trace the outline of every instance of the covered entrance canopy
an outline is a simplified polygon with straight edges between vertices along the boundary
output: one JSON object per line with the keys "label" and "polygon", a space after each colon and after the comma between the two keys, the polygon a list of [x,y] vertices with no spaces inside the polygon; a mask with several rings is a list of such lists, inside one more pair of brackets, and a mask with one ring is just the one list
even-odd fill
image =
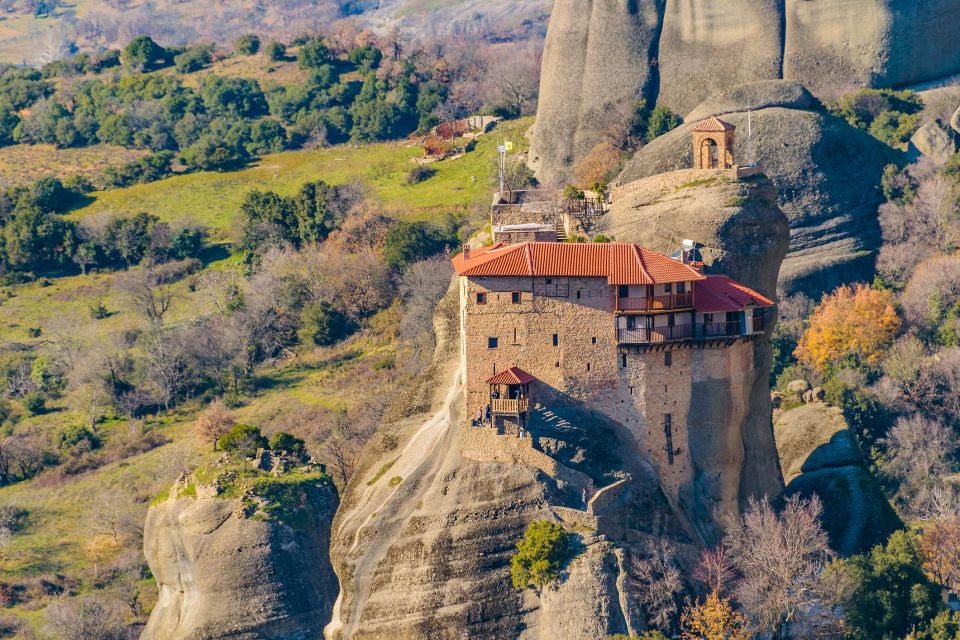
{"label": "covered entrance canopy", "polygon": [[529,397],[530,385],[536,378],[518,367],[513,366],[493,376],[486,381],[490,386],[490,406],[493,414],[521,416],[529,409]]}

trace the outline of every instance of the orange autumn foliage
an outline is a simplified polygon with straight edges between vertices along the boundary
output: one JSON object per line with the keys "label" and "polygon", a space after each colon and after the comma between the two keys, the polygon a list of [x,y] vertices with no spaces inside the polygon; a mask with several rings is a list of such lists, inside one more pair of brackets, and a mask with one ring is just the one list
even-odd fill
{"label": "orange autumn foliage", "polygon": [[923,562],[923,567],[928,576],[939,584],[949,589],[954,590],[960,588],[960,518],[954,516],[944,520],[936,521],[925,527],[920,540],[920,549]]}
{"label": "orange autumn foliage", "polygon": [[729,601],[719,596],[714,590],[704,601],[686,609],[681,617],[682,636],[683,640],[749,640],[753,637],[748,628],[748,623],[744,615],[735,611]]}
{"label": "orange autumn foliage", "polygon": [[857,365],[877,366],[901,327],[901,320],[894,306],[894,297],[890,291],[878,290],[862,285],[841,287],[824,297],[811,317],[809,326],[794,353],[800,361],[822,372],[842,362]]}

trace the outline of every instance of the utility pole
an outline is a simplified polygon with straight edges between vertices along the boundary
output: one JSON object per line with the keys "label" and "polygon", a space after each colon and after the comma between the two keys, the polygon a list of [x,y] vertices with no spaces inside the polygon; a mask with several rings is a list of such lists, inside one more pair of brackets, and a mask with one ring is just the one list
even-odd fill
{"label": "utility pole", "polygon": [[751,167],[755,166],[755,162],[753,150],[752,129],[752,107],[748,106],[748,150],[749,166]]}

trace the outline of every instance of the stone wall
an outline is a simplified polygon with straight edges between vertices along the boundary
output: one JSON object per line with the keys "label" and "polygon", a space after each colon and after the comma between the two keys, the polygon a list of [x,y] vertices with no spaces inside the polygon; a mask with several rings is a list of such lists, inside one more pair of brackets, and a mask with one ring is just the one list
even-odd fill
{"label": "stone wall", "polygon": [[741,178],[757,175],[763,171],[760,167],[742,167],[738,166],[730,169],[682,169],[661,173],[622,184],[611,189],[610,194],[611,203],[629,195],[644,192],[657,193],[678,188],[683,185],[698,181],[716,179],[735,181]]}

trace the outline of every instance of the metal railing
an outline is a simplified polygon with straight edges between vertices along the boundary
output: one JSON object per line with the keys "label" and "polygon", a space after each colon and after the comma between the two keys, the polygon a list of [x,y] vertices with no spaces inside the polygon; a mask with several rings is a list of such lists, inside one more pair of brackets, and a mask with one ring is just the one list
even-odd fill
{"label": "metal railing", "polygon": [[529,400],[525,398],[518,399],[491,399],[491,409],[493,414],[518,414],[527,411],[529,407]]}
{"label": "metal railing", "polygon": [[719,322],[705,323],[697,325],[697,337],[719,337],[740,335],[740,323],[737,321],[721,321]]}
{"label": "metal railing", "polygon": [[693,296],[692,292],[688,292],[649,297],[617,297],[617,311],[655,311],[688,308],[693,306]]}

